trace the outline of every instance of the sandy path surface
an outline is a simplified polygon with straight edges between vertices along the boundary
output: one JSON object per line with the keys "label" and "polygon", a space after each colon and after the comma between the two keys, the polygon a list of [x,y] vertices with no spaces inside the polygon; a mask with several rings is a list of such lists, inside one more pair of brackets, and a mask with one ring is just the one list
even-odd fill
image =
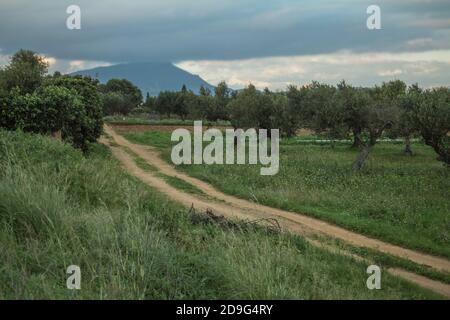
{"label": "sandy path surface", "polygon": [[[369,248],[411,260],[419,264],[425,265],[441,271],[450,272],[450,261],[440,257],[433,256],[413,250],[404,248],[362,235],[356,233],[314,218],[254,203],[249,201],[225,194],[207,183],[177,171],[175,167],[160,159],[158,152],[150,147],[131,143],[108,126],[103,129],[114,141],[119,147],[110,144],[104,137],[101,142],[109,146],[115,156],[129,172],[154,188],[187,207],[193,206],[197,210],[203,211],[210,210],[215,213],[230,218],[236,218],[248,220],[267,219],[276,219],[282,229],[305,236],[318,235],[324,235],[342,240],[354,246]],[[133,159],[120,147],[126,147],[133,152],[155,167],[163,174],[181,179],[195,186],[214,199],[208,199],[181,191],[167,184],[163,179],[141,169],[135,164]],[[450,298],[450,286],[403,270],[391,269],[390,272]]]}
{"label": "sandy path surface", "polygon": [[442,271],[450,272],[450,261],[444,258],[434,256],[426,254],[413,250],[394,245],[353,232],[317,219],[302,215],[298,213],[294,213],[262,205],[246,200],[225,194],[207,183],[177,171],[173,166],[160,159],[158,152],[150,147],[134,144],[117,134],[110,127],[106,126],[104,131],[111,136],[118,145],[126,147],[151,164],[166,175],[177,177],[195,186],[208,195],[238,208],[248,211],[256,211],[265,217],[269,217],[273,218],[286,220],[286,222],[295,223],[301,225],[303,229],[309,229],[310,232],[324,234],[331,237],[338,238],[354,246],[365,247],[373,249],[411,260],[420,264],[429,266]]}

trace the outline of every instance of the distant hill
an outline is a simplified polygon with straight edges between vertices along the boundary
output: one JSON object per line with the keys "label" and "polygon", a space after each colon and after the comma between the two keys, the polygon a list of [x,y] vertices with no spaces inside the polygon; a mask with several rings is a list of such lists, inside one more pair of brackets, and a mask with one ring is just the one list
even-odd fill
{"label": "distant hill", "polygon": [[112,78],[127,79],[140,88],[144,97],[148,93],[153,96],[158,95],[159,91],[169,90],[173,91],[178,90],[185,84],[187,88],[197,93],[201,85],[213,91],[214,87],[201,78],[177,67],[171,63],[165,63],[148,62],[144,63],[139,63],[121,64],[104,67],[99,67],[87,70],[78,71],[70,74],[77,75],[89,76],[93,78],[97,78],[101,83],[105,83]]}

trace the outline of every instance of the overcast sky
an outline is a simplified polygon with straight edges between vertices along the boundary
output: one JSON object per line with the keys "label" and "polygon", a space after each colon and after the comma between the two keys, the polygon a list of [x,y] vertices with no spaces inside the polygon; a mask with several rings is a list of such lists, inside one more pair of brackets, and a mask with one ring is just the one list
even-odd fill
{"label": "overcast sky", "polygon": [[[214,84],[224,79],[237,89],[253,81],[258,87],[283,88],[288,84],[303,84],[314,80],[335,83],[344,78],[356,85],[370,85],[392,79],[401,79],[410,83],[417,82],[423,86],[450,85],[450,0],[379,0],[375,1],[357,0],[338,1],[318,0],[197,0],[193,1],[171,0],[38,0],[0,0],[0,65],[8,62],[8,56],[20,48],[28,48],[47,55],[52,69],[66,72],[121,62],[170,61]],[[367,8],[371,3],[381,7],[381,30],[370,30],[366,28]],[[76,3],[81,9],[81,30],[66,29],[67,7]]]}

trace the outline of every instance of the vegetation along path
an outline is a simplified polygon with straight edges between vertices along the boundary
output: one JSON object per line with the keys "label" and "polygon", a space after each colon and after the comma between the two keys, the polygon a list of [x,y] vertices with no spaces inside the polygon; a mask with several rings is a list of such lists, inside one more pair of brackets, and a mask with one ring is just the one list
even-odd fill
{"label": "vegetation along path", "polygon": [[[114,155],[130,173],[167,195],[174,200],[188,207],[192,207],[203,212],[209,210],[216,214],[222,215],[228,218],[234,218],[250,220],[271,219],[276,219],[281,228],[308,238],[317,235],[321,235],[342,240],[350,245],[372,249],[410,260],[421,265],[425,265],[440,271],[450,272],[450,261],[444,258],[437,257],[391,244],[359,234],[311,217],[262,205],[225,194],[219,191],[207,183],[179,172],[171,165],[162,160],[157,152],[151,147],[133,144],[117,133],[110,126],[105,126],[104,131],[113,141],[102,138],[102,142],[110,147]],[[162,174],[184,180],[199,189],[209,197],[204,197],[187,193],[169,185],[163,178],[139,168],[125,149],[128,149],[157,169]],[[396,269],[389,272],[450,297],[450,286],[445,284]]]}

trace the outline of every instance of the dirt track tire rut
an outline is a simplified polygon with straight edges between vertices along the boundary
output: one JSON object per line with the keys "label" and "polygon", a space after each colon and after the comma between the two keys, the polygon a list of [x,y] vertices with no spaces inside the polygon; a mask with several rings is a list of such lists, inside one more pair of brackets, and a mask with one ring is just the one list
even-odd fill
{"label": "dirt track tire rut", "polygon": [[[109,146],[113,154],[122,164],[127,171],[184,206],[189,207],[194,206],[196,210],[204,211],[209,210],[228,218],[235,218],[247,220],[268,219],[276,219],[282,228],[293,233],[308,237],[315,235],[324,235],[332,238],[336,238],[354,246],[368,248],[410,260],[421,265],[425,265],[440,271],[450,272],[450,261],[444,258],[434,256],[388,243],[359,234],[317,219],[300,214],[286,211],[262,205],[225,194],[219,191],[209,184],[180,172],[159,157],[159,153],[150,147],[134,144],[115,132],[110,126],[104,126],[105,133],[111,137],[117,146],[111,144],[106,139],[102,138],[101,142]],[[139,168],[131,157],[121,148],[127,148],[159,170],[163,174],[181,179],[193,185],[215,200],[183,192],[171,186],[161,178]],[[450,298],[450,285],[436,281],[399,269],[392,269],[392,273],[423,286]]]}

